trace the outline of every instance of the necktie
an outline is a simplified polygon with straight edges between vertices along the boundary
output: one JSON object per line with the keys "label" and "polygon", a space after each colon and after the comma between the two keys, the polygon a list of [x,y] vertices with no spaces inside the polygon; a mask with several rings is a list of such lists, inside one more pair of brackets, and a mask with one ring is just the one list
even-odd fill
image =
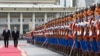
{"label": "necktie", "polygon": [[16,34],[16,29],[15,32]]}
{"label": "necktie", "polygon": [[7,32],[8,32],[7,28],[6,31]]}

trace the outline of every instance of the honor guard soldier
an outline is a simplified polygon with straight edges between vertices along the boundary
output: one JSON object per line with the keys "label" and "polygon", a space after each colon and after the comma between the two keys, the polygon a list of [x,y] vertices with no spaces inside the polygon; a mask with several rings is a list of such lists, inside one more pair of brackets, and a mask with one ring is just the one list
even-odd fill
{"label": "honor guard soldier", "polygon": [[73,15],[72,14],[68,16],[68,18],[69,22],[68,20],[69,28],[69,38],[73,39],[73,37],[72,26],[73,21],[72,20]]}
{"label": "honor guard soldier", "polygon": [[[68,38],[69,46],[70,52],[72,48],[74,43],[74,33],[72,29],[72,25],[73,21],[72,22],[73,15],[71,14],[72,15],[68,15],[68,22],[69,26],[68,33]],[[72,55],[75,55],[73,53],[72,51]]]}
{"label": "honor guard soldier", "polygon": [[86,22],[88,21],[87,16],[87,12],[88,8],[85,8],[83,12],[83,19],[84,17],[83,21]]}
{"label": "honor guard soldier", "polygon": [[100,21],[100,3],[97,3],[96,6],[94,14],[95,12],[95,19],[98,21]]}
{"label": "honor guard soldier", "polygon": [[78,49],[77,52],[79,56],[81,56],[81,53],[79,52],[81,52],[80,48],[80,44],[79,43],[81,39],[81,32],[82,34],[81,29],[81,20],[82,22],[80,15],[80,10],[77,14],[77,19],[78,17],[77,24],[77,34],[76,41]]}
{"label": "honor guard soldier", "polygon": [[59,33],[59,29],[58,24],[59,26],[58,21],[60,20],[56,19],[55,24],[55,28],[54,26],[55,32],[56,43],[55,50],[58,50],[59,44],[58,43]]}
{"label": "honor guard soldier", "polygon": [[76,11],[73,15],[72,21],[73,21],[72,25],[73,37],[73,41],[76,43],[74,44],[73,42],[73,45],[74,45],[72,54],[75,56],[78,55],[76,54],[78,49],[76,44],[77,38],[76,40],[77,34],[76,36],[77,32],[77,27],[76,23],[77,19],[77,13]]}
{"label": "honor guard soldier", "polygon": [[55,40],[54,47],[53,47],[56,51],[57,49],[57,37],[58,39],[57,34],[57,27],[56,29],[57,25],[57,19],[55,19],[54,23],[54,27],[55,35],[54,42]]}
{"label": "honor guard soldier", "polygon": [[[60,23],[60,19],[62,18],[58,18],[57,21],[57,33],[58,31],[57,36],[58,34],[57,38],[60,39],[61,38],[61,34]],[[60,51],[61,49],[61,47],[58,43],[58,47],[57,50]]]}
{"label": "honor guard soldier", "polygon": [[68,26],[69,28],[68,23],[68,16],[65,16],[64,25],[65,23],[64,27],[65,31],[64,34],[65,34],[64,38],[66,41],[65,53],[68,54],[69,54],[69,50],[70,52],[69,48],[68,44],[69,46],[68,41]]}
{"label": "honor guard soldier", "polygon": [[93,5],[92,7],[91,5],[88,9],[87,13],[88,17],[87,15],[88,19],[87,17],[89,24],[91,24],[91,21],[96,19],[94,19],[94,15],[95,7],[97,6]]}
{"label": "honor guard soldier", "polygon": [[[60,39],[63,39],[63,31],[62,27],[63,23],[63,19],[61,17],[60,19]],[[60,44],[60,51],[63,51],[63,48]],[[61,40],[60,43],[62,43]]]}
{"label": "honor guard soldier", "polygon": [[[64,24],[65,24],[64,21],[65,23],[64,19],[66,18],[62,17],[61,23],[60,28],[61,26],[61,37],[62,43],[65,42],[64,39],[65,32],[64,34],[65,31]],[[61,48],[62,50],[60,51],[64,52],[65,50],[65,44],[61,44]]]}
{"label": "honor guard soldier", "polygon": [[100,42],[100,3],[97,3],[96,6],[95,13],[94,11],[95,15],[96,24],[97,34],[97,40],[99,40]]}
{"label": "honor guard soldier", "polygon": [[51,30],[50,34],[52,38],[53,36],[53,29],[51,27],[53,27],[53,22],[51,21],[50,25]]}

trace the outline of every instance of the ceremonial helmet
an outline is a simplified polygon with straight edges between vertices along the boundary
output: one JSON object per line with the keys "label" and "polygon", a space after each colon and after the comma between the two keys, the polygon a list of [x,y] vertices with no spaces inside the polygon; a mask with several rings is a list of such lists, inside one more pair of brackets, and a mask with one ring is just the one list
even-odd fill
{"label": "ceremonial helmet", "polygon": [[93,11],[94,11],[96,7],[95,3],[94,5],[92,5],[88,8],[91,9]]}
{"label": "ceremonial helmet", "polygon": [[96,7],[100,8],[100,3],[98,3],[97,2]]}
{"label": "ceremonial helmet", "polygon": [[93,15],[96,7],[96,5],[90,5],[92,6],[88,7],[87,14],[88,16]]}
{"label": "ceremonial helmet", "polygon": [[88,14],[86,13],[88,10],[88,8],[86,8],[83,10],[83,14]]}
{"label": "ceremonial helmet", "polygon": [[79,12],[79,16],[82,17],[83,15],[84,10],[82,8]]}

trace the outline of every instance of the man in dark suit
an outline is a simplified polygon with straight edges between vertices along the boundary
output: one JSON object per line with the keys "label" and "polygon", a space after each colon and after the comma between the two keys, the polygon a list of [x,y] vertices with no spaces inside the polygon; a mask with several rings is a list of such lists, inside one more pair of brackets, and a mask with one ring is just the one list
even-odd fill
{"label": "man in dark suit", "polygon": [[10,35],[10,31],[6,25],[4,31],[3,29],[3,34],[2,34],[4,38],[5,49],[6,48],[8,48],[9,41],[8,43]]}
{"label": "man in dark suit", "polygon": [[12,35],[14,42],[14,47],[17,47],[18,44],[19,32],[15,26],[13,32],[12,30]]}

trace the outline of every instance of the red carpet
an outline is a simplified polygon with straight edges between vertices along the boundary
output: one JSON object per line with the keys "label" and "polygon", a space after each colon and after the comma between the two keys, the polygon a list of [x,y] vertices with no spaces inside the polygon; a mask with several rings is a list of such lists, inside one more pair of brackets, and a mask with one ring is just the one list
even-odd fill
{"label": "red carpet", "polygon": [[21,53],[23,52],[17,48],[15,48],[15,47],[11,45],[7,48],[4,47],[4,46],[0,48],[0,56],[23,56]]}

